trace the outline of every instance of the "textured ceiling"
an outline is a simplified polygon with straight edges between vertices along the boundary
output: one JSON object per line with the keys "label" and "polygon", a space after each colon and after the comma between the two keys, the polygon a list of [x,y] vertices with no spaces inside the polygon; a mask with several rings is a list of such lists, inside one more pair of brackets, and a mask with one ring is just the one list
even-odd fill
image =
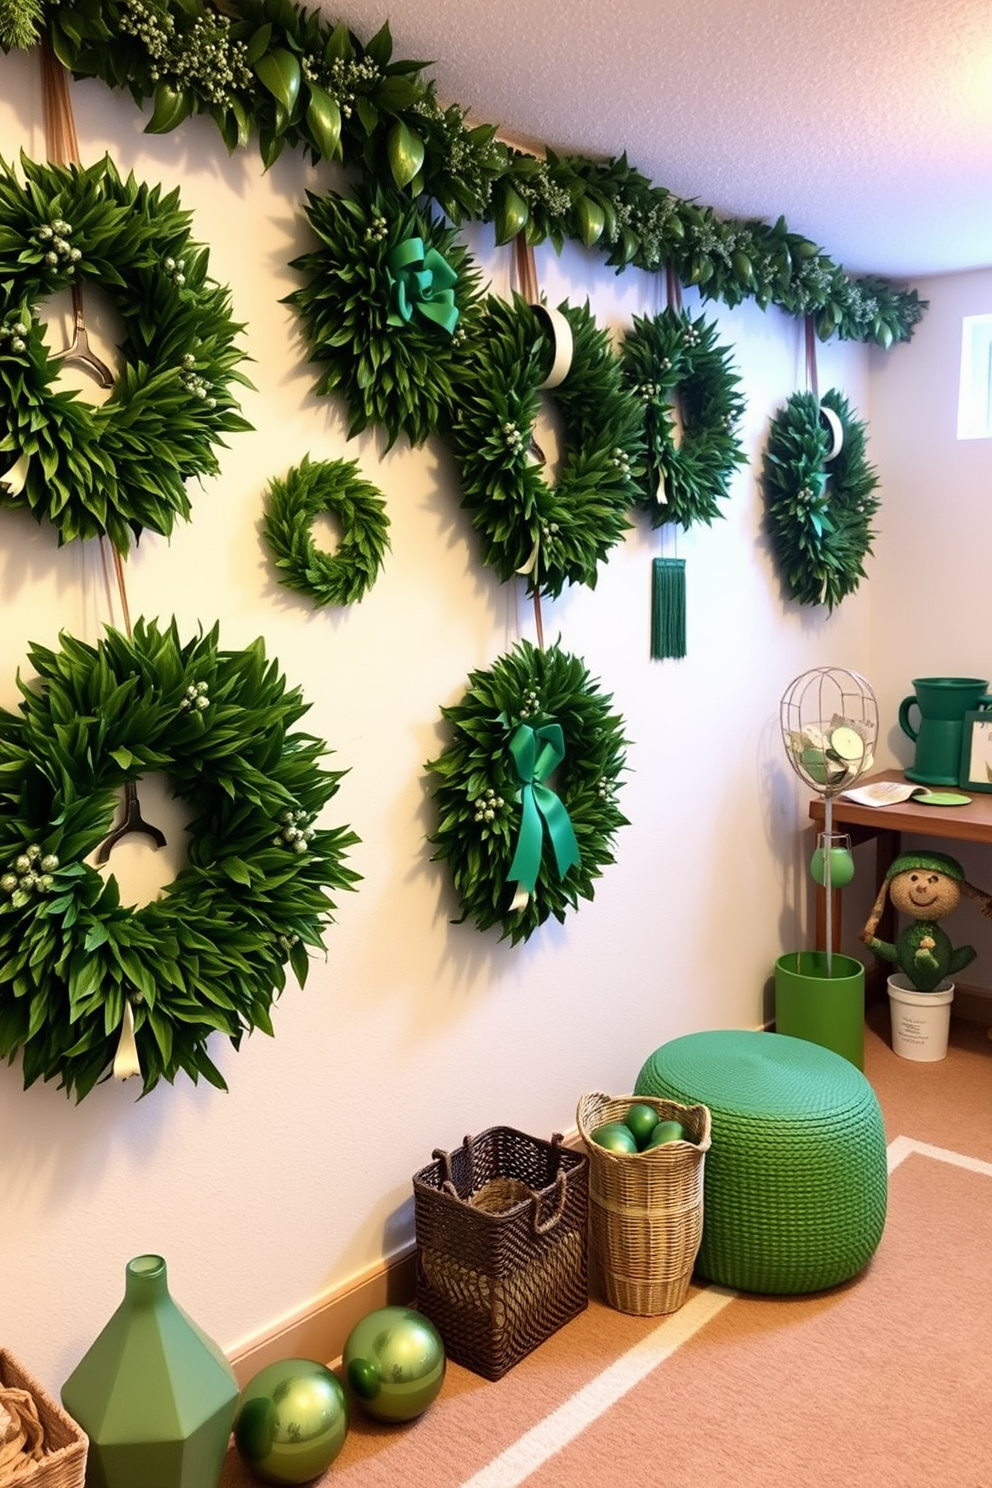
{"label": "textured ceiling", "polygon": [[773,0],[457,0],[391,0],[375,11],[366,0],[319,0],[328,19],[343,20],[364,41],[388,19],[396,58],[425,59],[442,103],[458,103],[478,122],[498,123],[506,137],[596,158],[627,152],[630,161],[656,184],[715,208],[720,215],[774,220],[779,214],[849,270],[903,278],[992,265],[992,5],[989,0]]}

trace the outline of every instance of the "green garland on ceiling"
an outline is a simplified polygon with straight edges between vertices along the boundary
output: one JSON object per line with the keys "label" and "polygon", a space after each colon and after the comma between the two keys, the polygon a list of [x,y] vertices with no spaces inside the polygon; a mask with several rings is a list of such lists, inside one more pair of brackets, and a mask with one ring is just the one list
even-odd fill
{"label": "green garland on ceiling", "polygon": [[[831,610],[857,588],[864,575],[863,560],[871,551],[874,534],[871,524],[880,504],[874,493],[879,478],[865,456],[865,424],[853,415],[846,399],[833,388],[818,401],[812,392],[796,392],[773,420],[763,460],[762,481],[766,505],[766,526],[780,579],[788,598],[804,605],[824,605]],[[821,415],[821,404],[835,413],[843,433],[839,452],[831,459],[832,437]]]}
{"label": "green garland on ceiling", "polygon": [[[106,535],[120,553],[146,528],[168,536],[177,517],[187,519],[191,510],[184,481],[219,470],[215,449],[225,433],[250,429],[231,394],[231,384],[251,385],[237,367],[244,356],[235,339],[242,328],[232,321],[228,291],[208,278],[208,251],[190,239],[190,215],[181,209],[178,196],[119,176],[109,157],[88,168],[36,163],[21,157],[21,178],[0,159],[0,507],[29,510],[36,520],[54,525],[61,543]],[[56,291],[97,283],[120,316],[124,333],[119,347],[124,367],[105,403],[95,406],[75,392],[55,388],[62,362],[50,351],[37,305]]]}
{"label": "green garland on ceiling", "polygon": [[[319,949],[332,906],[327,890],[350,888],[358,876],[342,860],[357,839],[347,828],[319,829],[314,820],[336,792],[342,772],[325,769],[323,741],[292,729],[308,707],[266,658],[260,641],[239,652],[218,649],[216,628],[183,644],[175,628],[138,621],[132,639],[110,629],[97,647],[63,635],[59,651],[34,645],[29,654],[39,682],[23,685],[19,712],[0,711],[0,1058],[21,1056],[24,1084],[55,1078],[79,1100],[109,1073],[125,1025],[132,1017],[144,1092],[182,1073],[227,1088],[205,1047],[211,1033],[225,1034],[236,1048],[253,1028],[272,1034],[271,1005],[284,985],[287,962],[302,985],[308,970],[308,948]],[[148,771],[163,771],[192,810],[187,864],[159,898],[138,909],[121,905],[118,882],[86,861],[110,833],[121,787]]]}
{"label": "green garland on ceiling", "polygon": [[[167,132],[195,113],[213,117],[230,151],[247,145],[254,134],[266,166],[287,146],[304,148],[313,158],[341,159],[369,176],[434,200],[453,221],[493,221],[500,243],[523,231],[530,242],[577,240],[602,252],[618,271],[632,264],[652,272],[668,267],[703,296],[733,306],[748,298],[813,321],[820,339],[838,337],[888,346],[909,338],[927,306],[913,289],[902,290],[878,276],[850,276],[812,241],[778,221],[720,219],[712,209],[654,185],[622,155],[603,162],[546,153],[542,160],[499,143],[495,124],[469,127],[462,107],[440,105],[425,62],[394,60],[388,23],[364,44],[344,24],[332,25],[315,11],[290,0],[227,0],[218,5],[192,0],[45,0],[43,16],[59,59],[77,76],[95,76],[153,106],[148,131]],[[9,20],[0,26],[0,44],[8,49],[39,32],[34,0],[3,0]]]}
{"label": "green garland on ceiling", "polygon": [[479,930],[502,926],[501,940],[524,941],[551,916],[562,922],[568,909],[594,897],[594,882],[613,859],[614,834],[627,823],[615,800],[625,766],[624,720],[612,711],[612,698],[600,691],[581,660],[553,646],[544,651],[523,640],[487,670],[473,671],[461,703],[440,710],[450,727],[450,740],[439,757],[427,763],[438,823],[429,840],[435,847],[434,860],[447,862],[462,909],[461,920],[472,919]]}

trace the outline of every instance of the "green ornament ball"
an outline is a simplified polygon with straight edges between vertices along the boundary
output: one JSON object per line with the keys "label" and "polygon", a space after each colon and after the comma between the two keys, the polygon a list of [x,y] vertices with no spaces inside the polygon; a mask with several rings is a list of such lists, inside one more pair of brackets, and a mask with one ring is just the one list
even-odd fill
{"label": "green ornament ball", "polygon": [[596,1127],[590,1134],[591,1138],[597,1145],[614,1152],[625,1153],[637,1151],[637,1144],[634,1134],[623,1121],[608,1121]]}
{"label": "green ornament ball", "polygon": [[347,1339],[343,1355],[344,1374],[350,1389],[362,1411],[373,1419],[386,1422],[406,1422],[414,1419],[428,1409],[441,1390],[446,1370],[445,1350],[440,1334],[427,1317],[411,1308],[390,1306],[372,1311],[353,1328]]}
{"label": "green ornament ball", "polygon": [[346,1391],[335,1373],[321,1362],[304,1358],[291,1358],[268,1365],[253,1376],[243,1390],[234,1427],[235,1446],[241,1460],[254,1476],[267,1483],[293,1485],[306,1483],[321,1475],[338,1456],[346,1437],[349,1421],[349,1407]]}
{"label": "green ornament ball", "polygon": [[[836,847],[829,850],[830,873],[832,888],[842,888],[849,884],[854,877],[855,867],[852,853],[846,848]],[[826,871],[826,855],[823,848],[815,848],[810,861],[810,872],[815,882],[821,886],[825,885]]]}
{"label": "green ornament ball", "polygon": [[659,1117],[654,1108],[643,1102],[636,1102],[630,1106],[624,1118],[624,1124],[631,1132],[639,1149],[644,1146],[659,1121]]}

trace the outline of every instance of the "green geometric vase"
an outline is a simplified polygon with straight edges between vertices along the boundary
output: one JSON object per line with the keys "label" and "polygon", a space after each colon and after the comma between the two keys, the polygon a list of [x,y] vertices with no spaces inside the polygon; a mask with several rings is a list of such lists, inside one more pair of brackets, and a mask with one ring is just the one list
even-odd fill
{"label": "green geometric vase", "polygon": [[216,1488],[221,1476],[239,1398],[239,1385],[223,1353],[175,1303],[169,1293],[165,1261],[158,1255],[141,1255],[126,1266],[124,1300],[62,1387],[62,1405],[90,1438],[85,1488]]}

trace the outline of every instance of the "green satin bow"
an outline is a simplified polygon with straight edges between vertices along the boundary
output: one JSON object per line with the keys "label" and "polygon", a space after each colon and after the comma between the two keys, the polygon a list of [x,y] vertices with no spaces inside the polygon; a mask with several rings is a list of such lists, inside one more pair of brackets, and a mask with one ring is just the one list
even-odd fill
{"label": "green satin bow", "polygon": [[526,724],[519,724],[510,741],[509,747],[522,786],[521,793],[522,814],[518,842],[508,875],[509,881],[516,881],[527,894],[533,893],[541,866],[545,826],[553,847],[558,874],[562,878],[570,867],[580,862],[580,854],[574,831],[566,808],[558,796],[545,782],[566,756],[562,726],[552,722],[535,730]]}
{"label": "green satin bow", "polygon": [[455,303],[453,287],[458,276],[438,251],[431,247],[425,248],[422,238],[412,237],[402,241],[387,254],[386,265],[394,309],[387,318],[387,324],[398,326],[409,323],[415,313],[448,334],[453,334],[460,313]]}

